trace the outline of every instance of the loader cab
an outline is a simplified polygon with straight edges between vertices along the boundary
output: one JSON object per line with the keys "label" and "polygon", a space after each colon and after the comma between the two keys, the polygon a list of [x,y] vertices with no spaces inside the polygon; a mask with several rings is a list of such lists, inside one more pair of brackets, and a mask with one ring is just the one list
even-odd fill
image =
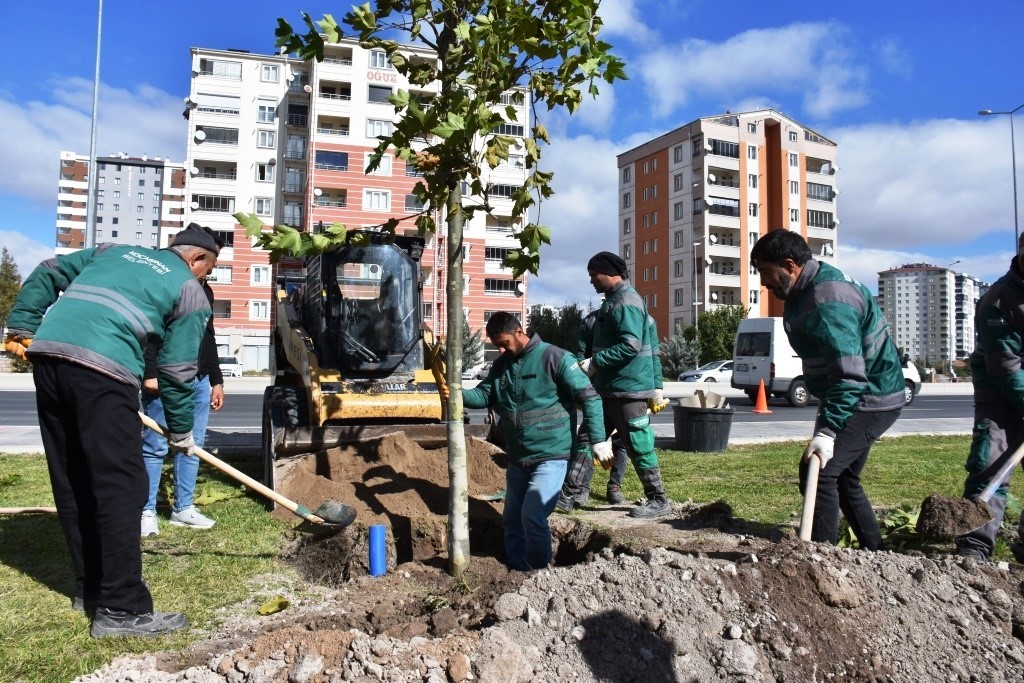
{"label": "loader cab", "polygon": [[349,377],[379,378],[407,372],[411,374],[423,364],[419,315],[420,305],[419,258],[423,249],[422,238],[396,236],[393,241],[384,233],[351,233],[352,239],[337,250],[324,253],[320,260],[321,295],[325,300],[323,340],[332,352],[321,356],[333,359],[332,365]]}

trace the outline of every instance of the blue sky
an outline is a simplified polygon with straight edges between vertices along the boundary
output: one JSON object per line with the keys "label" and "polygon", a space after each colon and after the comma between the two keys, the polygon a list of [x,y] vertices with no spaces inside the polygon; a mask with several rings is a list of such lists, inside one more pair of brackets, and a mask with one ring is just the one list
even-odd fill
{"label": "blue sky", "polygon": [[[616,154],[702,116],[772,106],[839,143],[839,266],[874,290],[877,271],[914,261],[945,266],[960,258],[957,269],[991,281],[1004,272],[1013,253],[1014,217],[1008,116],[979,118],[977,109],[1010,110],[1024,102],[1019,75],[1019,29],[1024,19],[1024,3],[860,2],[721,3],[702,0],[604,0],[605,37],[626,61],[630,80],[608,88],[571,118],[557,113],[545,122],[554,135],[542,162],[555,173],[555,197],[543,204],[541,220],[553,228],[554,245],[542,254],[541,276],[531,284],[531,300],[539,303],[586,302],[593,295],[586,281],[585,260],[591,250],[616,249]],[[57,2],[17,3],[5,8],[4,41],[13,60],[0,77],[0,162],[19,171],[0,174],[0,242],[14,254],[23,276],[52,252],[59,150],[88,153],[97,1],[61,0]],[[279,1],[146,3],[105,0],[97,153],[150,154],[184,160],[185,130],[181,103],[189,88],[190,46],[271,52],[277,16],[298,22],[300,10],[343,16],[349,3]],[[1017,130],[1018,152],[1024,150],[1024,129]]]}

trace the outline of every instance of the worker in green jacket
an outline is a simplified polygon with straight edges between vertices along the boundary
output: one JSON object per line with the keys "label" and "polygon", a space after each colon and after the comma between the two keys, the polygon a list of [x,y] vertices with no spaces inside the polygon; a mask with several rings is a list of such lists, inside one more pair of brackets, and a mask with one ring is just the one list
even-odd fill
{"label": "worker in green jacket", "polygon": [[805,486],[809,458],[818,457],[821,463],[811,536],[812,541],[837,543],[840,509],[863,548],[877,550],[882,544],[879,524],[859,478],[874,442],[896,422],[905,403],[904,382],[899,355],[885,320],[870,291],[832,266],[813,259],[809,246],[799,234],[779,228],[758,239],[749,256],[760,274],[760,284],[784,302],[783,321],[791,345],[802,360],[804,380],[810,393],[820,400],[813,436],[803,454],[800,473],[802,490]]}
{"label": "worker in green jacket", "polygon": [[615,429],[620,435],[644,489],[646,501],[629,512],[632,517],[655,518],[671,514],[671,508],[664,487],[654,444],[654,433],[650,421],[650,412],[663,406],[660,371],[655,370],[654,349],[657,344],[657,333],[650,320],[644,300],[628,283],[626,262],[615,253],[604,251],[591,258],[587,266],[592,286],[604,297],[594,327],[592,356],[581,361],[581,367],[591,377],[595,388],[601,396],[607,429]]}
{"label": "worker in green jacket", "polygon": [[601,400],[570,352],[542,341],[538,335],[527,336],[518,318],[505,312],[491,314],[486,325],[487,337],[503,352],[494,362],[486,378],[472,389],[462,392],[466,408],[491,408],[498,414],[508,456],[503,521],[506,562],[509,568],[522,571],[544,568],[551,563],[552,547],[548,518],[554,509],[574,446],[578,405],[582,406],[585,431],[593,444],[594,456],[609,461],[613,458],[610,443],[606,441]]}
{"label": "worker in green jacket", "polygon": [[139,520],[147,498],[148,476],[141,457],[142,431],[138,413],[144,363],[143,348],[148,339],[161,342],[158,383],[170,433],[169,447],[176,452],[193,453],[193,392],[191,381],[196,376],[199,347],[211,310],[197,277],[207,277],[217,261],[218,248],[206,231],[187,229],[179,232],[173,248],[161,250],[107,244],[46,260],[28,276],[9,316],[5,348],[32,360],[40,427],[56,506],[76,575],[75,607],[93,613],[91,636],[155,636],[188,626],[183,614],[155,612],[150,592],[142,578]]}

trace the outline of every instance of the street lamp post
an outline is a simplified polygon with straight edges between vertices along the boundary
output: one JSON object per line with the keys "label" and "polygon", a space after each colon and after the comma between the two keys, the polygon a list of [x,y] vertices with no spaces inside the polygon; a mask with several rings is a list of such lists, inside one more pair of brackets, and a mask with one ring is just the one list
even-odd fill
{"label": "street lamp post", "polygon": [[1010,120],[1011,140],[1011,156],[1013,181],[1015,240],[1012,252],[1017,253],[1020,235],[1017,184],[1017,177],[1015,155],[1015,142],[1013,116],[1020,109],[1024,108],[1023,104],[1010,111],[995,111],[987,109],[979,110],[978,114],[982,116],[1003,115],[1008,115]]}
{"label": "street lamp post", "polygon": [[[956,303],[956,272],[953,271],[954,282],[953,290],[954,307],[953,314],[953,332],[951,340],[946,350],[948,355],[949,375],[953,377],[953,361],[955,353],[955,349],[957,334],[960,330],[958,321],[959,307]],[[947,265],[947,270],[951,270],[953,266],[962,263],[962,259],[957,259]]]}

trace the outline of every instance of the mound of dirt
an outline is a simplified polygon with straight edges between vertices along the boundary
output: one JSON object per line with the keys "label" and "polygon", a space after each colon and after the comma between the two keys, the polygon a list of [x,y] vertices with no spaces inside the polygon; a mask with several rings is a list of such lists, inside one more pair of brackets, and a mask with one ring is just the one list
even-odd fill
{"label": "mound of dirt", "polygon": [[985,525],[992,520],[992,514],[987,504],[973,499],[955,498],[933,493],[924,499],[916,526],[918,532],[924,536],[936,539],[950,539],[968,533]]}
{"label": "mound of dirt", "polygon": [[360,576],[311,600],[309,589],[278,587],[297,607],[265,618],[237,616],[217,636],[184,652],[122,658],[79,682],[130,680],[140,683],[195,681],[199,683],[381,681],[440,683],[444,681],[812,681],[1023,680],[1024,676],[1024,568],[948,556],[930,558],[885,552],[873,553],[797,542],[788,528],[768,533],[732,518],[725,506],[676,505],[673,517],[641,524],[617,510],[552,518],[560,556],[576,563],[527,574],[506,571],[493,557],[475,557],[466,580],[456,583],[436,567],[411,562],[378,579]]}

